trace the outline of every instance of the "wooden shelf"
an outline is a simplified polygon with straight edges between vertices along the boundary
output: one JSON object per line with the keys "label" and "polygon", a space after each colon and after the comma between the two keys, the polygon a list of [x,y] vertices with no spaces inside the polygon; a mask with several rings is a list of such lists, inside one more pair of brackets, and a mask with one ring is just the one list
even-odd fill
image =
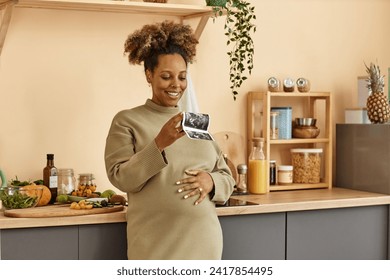
{"label": "wooden shelf", "polygon": [[179,4],[159,3],[106,0],[0,0],[0,56],[3,47],[8,27],[11,17],[13,8],[37,8],[48,9],[67,10],[92,11],[122,13],[153,15],[158,15],[178,17],[183,21],[184,20],[194,18],[200,18],[194,32],[197,39],[199,39],[206,25],[209,18],[214,15],[212,8],[208,6]]}
{"label": "wooden shelf", "polygon": [[320,143],[328,143],[330,139],[326,138],[317,138],[307,139],[297,138],[293,138],[291,139],[286,140],[282,139],[274,140],[269,140],[269,141],[271,145],[276,144],[283,144],[281,145],[288,144],[301,144]]}
{"label": "wooden shelf", "polygon": [[317,184],[300,184],[282,185],[270,185],[269,190],[270,188],[270,191],[290,190],[296,190],[311,189],[328,188],[328,184],[326,183],[319,183]]}
{"label": "wooden shelf", "polygon": [[325,98],[330,96],[330,93],[328,92],[303,92],[305,93],[299,92],[269,92],[266,94],[268,94],[272,97],[287,97],[285,98],[291,97],[295,97],[293,98],[300,97],[312,97],[321,98],[321,97]]}
{"label": "wooden shelf", "polygon": [[212,14],[212,7],[193,5],[161,3],[139,2],[126,1],[94,0],[18,0],[16,7],[25,8],[42,8],[49,9],[72,10],[92,11],[115,12],[131,13],[155,15],[160,15],[184,17],[191,17]]}

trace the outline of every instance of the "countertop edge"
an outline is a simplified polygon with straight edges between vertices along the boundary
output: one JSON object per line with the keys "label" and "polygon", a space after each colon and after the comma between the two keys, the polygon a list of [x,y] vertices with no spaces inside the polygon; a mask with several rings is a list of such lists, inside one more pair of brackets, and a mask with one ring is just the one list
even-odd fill
{"label": "countertop edge", "polygon": [[[313,190],[291,191],[272,192],[264,195],[254,195],[236,196],[236,198],[246,201],[257,203],[259,205],[246,206],[224,207],[217,207],[216,212],[218,216],[228,216],[258,214],[316,210],[342,208],[384,205],[390,205],[390,195],[353,190],[341,188],[333,188],[331,189]],[[0,229],[32,228],[41,227],[70,226],[94,224],[121,223],[126,222],[126,215],[127,207],[122,211],[104,214],[99,214],[64,217],[40,218],[14,218],[6,217],[0,211]]]}
{"label": "countertop edge", "polygon": [[381,205],[386,205],[390,204],[390,196],[383,197],[379,197],[355,198],[335,200],[329,200],[309,201],[286,203],[264,204],[257,205],[253,206],[243,206],[231,208],[221,208],[217,209],[218,216],[248,215],[251,214],[279,213],[282,212],[305,211],[316,210],[331,209],[342,208],[359,207]]}
{"label": "countertop edge", "polygon": [[3,213],[0,213],[0,230],[3,229],[28,228],[41,227],[70,226],[75,225],[102,224],[113,223],[121,223],[126,222],[126,215],[127,207],[125,209],[119,212],[115,212],[103,214],[85,215],[65,217],[36,218],[14,218],[4,217]]}

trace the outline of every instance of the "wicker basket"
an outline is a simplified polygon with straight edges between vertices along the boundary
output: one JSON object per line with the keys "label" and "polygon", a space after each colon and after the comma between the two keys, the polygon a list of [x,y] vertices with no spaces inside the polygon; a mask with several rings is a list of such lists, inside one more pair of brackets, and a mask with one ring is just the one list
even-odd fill
{"label": "wicker basket", "polygon": [[144,2],[148,2],[161,3],[167,3],[168,0],[143,0]]}

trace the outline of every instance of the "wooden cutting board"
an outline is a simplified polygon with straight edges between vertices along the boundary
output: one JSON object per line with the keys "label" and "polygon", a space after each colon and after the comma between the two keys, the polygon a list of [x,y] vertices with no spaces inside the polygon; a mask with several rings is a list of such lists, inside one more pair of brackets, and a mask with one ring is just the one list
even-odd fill
{"label": "wooden cutting board", "polygon": [[23,209],[8,209],[4,211],[4,216],[10,217],[21,218],[41,218],[58,217],[75,216],[97,214],[108,213],[120,211],[124,209],[124,206],[120,205],[116,205],[112,207],[94,208],[86,210],[87,209],[80,210],[70,209],[69,203],[64,205],[55,205],[38,207]]}
{"label": "wooden cutting board", "polygon": [[236,181],[238,180],[237,175],[237,165],[244,163],[246,163],[246,159],[245,155],[246,151],[246,146],[245,142],[243,138],[240,134],[233,132],[227,131],[223,131],[225,132],[220,132],[213,134],[214,139],[218,144],[224,154],[227,154],[228,164]]}

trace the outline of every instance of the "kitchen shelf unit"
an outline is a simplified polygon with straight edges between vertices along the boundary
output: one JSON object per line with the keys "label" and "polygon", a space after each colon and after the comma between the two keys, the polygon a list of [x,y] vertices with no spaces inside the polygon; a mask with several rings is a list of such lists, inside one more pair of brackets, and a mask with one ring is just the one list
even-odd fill
{"label": "kitchen shelf unit", "polygon": [[[252,146],[253,139],[258,138],[264,138],[265,157],[269,160],[276,156],[283,158],[281,165],[291,165],[291,161],[286,161],[285,157],[289,158],[290,153],[281,155],[281,151],[287,152],[289,148],[315,148],[319,147],[323,148],[322,161],[322,175],[321,182],[317,184],[306,184],[268,185],[268,191],[295,190],[301,189],[332,188],[332,105],[331,94],[328,92],[309,92],[305,93],[297,92],[249,92],[247,96],[247,155],[249,156]],[[292,107],[293,120],[297,117],[310,117],[317,118],[317,124],[323,121],[323,127],[318,138],[270,139],[270,112],[275,103],[278,107],[287,106]],[[294,108],[299,109],[303,112],[301,115],[294,116]],[[267,169],[267,182],[269,182],[269,169]],[[323,108],[318,106],[323,104]]]}
{"label": "kitchen shelf unit", "polygon": [[0,55],[3,47],[7,31],[11,18],[13,8],[38,8],[64,10],[94,11],[122,13],[171,16],[179,17],[182,21],[194,18],[200,18],[194,32],[197,39],[199,39],[207,23],[208,19],[214,15],[212,7],[199,5],[175,4],[163,3],[141,2],[106,0],[0,0]]}

